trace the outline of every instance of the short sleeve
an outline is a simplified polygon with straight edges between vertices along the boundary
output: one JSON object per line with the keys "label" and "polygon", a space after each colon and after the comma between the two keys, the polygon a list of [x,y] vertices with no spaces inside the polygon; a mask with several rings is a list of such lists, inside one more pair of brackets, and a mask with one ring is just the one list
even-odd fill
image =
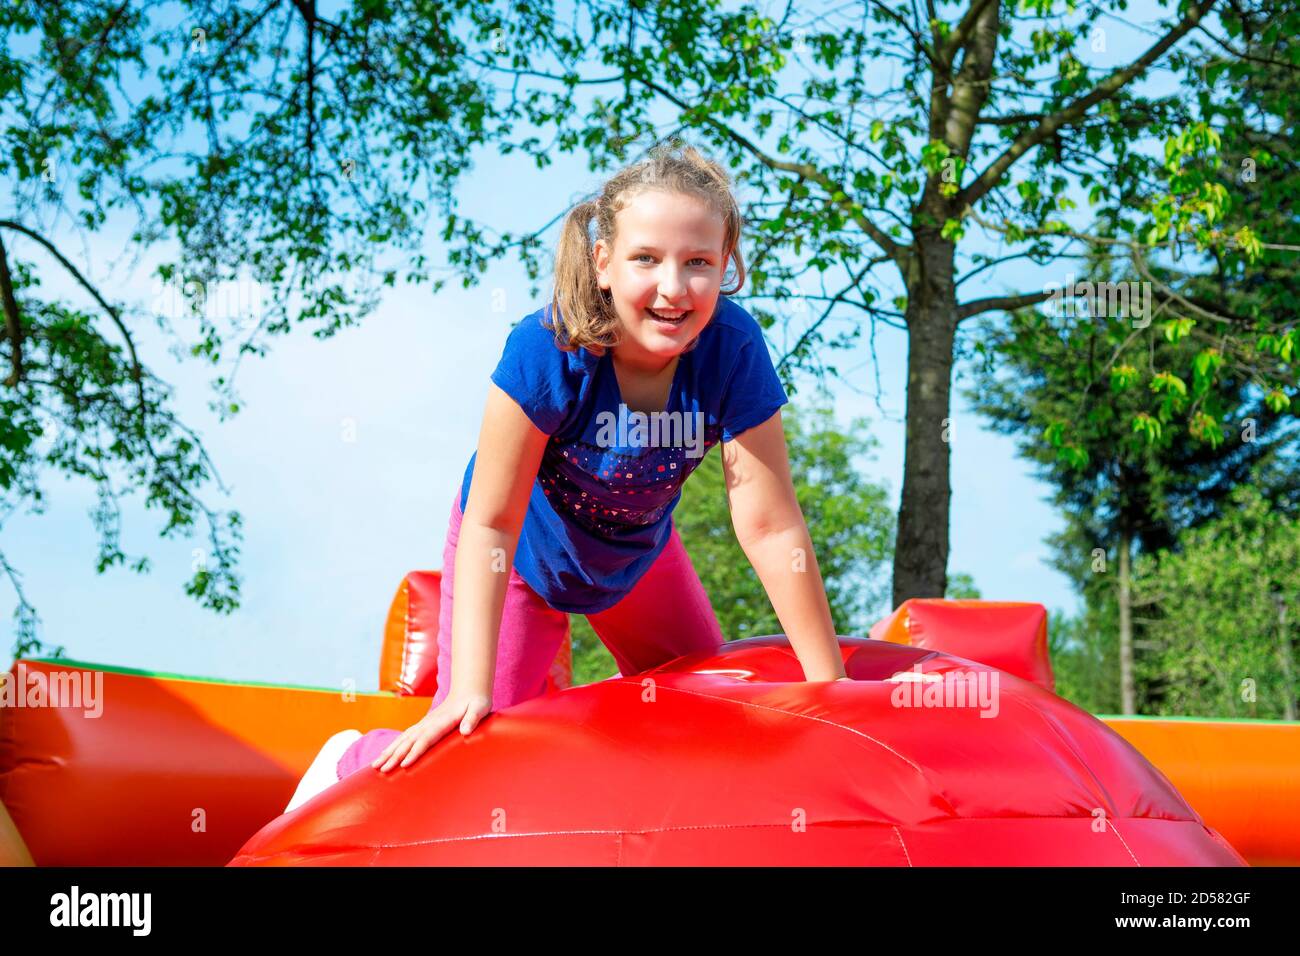
{"label": "short sleeve", "polygon": [[508,335],[502,356],[490,379],[510,396],[542,432],[552,435],[561,427],[575,404],[576,391],[566,352],[557,347],[554,332],[543,324],[545,309],[525,317]]}
{"label": "short sleeve", "polygon": [[745,324],[749,334],[742,344],[720,406],[720,419],[723,441],[731,441],[740,433],[765,422],[789,400],[771,359],[760,326],[751,316]]}

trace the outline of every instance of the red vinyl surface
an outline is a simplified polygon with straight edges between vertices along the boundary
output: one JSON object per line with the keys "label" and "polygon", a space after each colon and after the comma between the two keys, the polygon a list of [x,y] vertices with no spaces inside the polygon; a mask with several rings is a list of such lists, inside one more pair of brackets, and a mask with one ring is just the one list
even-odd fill
{"label": "red vinyl surface", "polygon": [[[385,774],[367,768],[267,824],[244,844],[230,865],[1241,865],[1246,862],[1190,808],[1166,777],[1106,724],[1034,683],[939,651],[874,640],[840,638],[850,682],[807,682],[784,637],[731,641],[716,656],[679,659],[657,670],[549,694],[490,715],[468,738],[452,732],[412,766]],[[963,706],[952,698],[958,686],[971,693]]]}

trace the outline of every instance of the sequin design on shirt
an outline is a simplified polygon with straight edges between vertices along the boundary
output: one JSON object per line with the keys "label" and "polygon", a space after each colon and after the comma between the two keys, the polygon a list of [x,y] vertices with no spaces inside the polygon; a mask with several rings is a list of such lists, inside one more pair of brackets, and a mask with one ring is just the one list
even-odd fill
{"label": "sequin design on shirt", "polygon": [[[635,449],[603,447],[579,441],[562,444],[553,441],[546,447],[538,478],[547,500],[556,512],[571,517],[578,525],[595,534],[616,540],[620,534],[656,523],[678,494],[684,481],[705,456],[689,457],[685,447],[652,447],[641,449],[639,454],[628,454]],[[720,440],[722,428],[717,425],[706,425],[703,434],[704,454]]]}

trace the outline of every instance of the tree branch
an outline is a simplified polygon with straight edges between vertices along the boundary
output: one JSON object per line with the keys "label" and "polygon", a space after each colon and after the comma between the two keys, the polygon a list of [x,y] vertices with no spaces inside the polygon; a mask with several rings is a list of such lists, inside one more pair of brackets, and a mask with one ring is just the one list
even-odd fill
{"label": "tree branch", "polygon": [[1202,0],[1190,8],[1186,16],[1172,29],[1132,63],[1113,72],[1088,93],[1077,98],[1062,110],[1047,117],[1034,129],[1025,131],[996,159],[956,197],[956,205],[972,204],[997,185],[1006,171],[1025,153],[1049,139],[1061,128],[1072,124],[1084,116],[1091,107],[1113,96],[1133,79],[1142,73],[1185,35],[1197,26],[1218,0]]}
{"label": "tree branch", "polygon": [[[878,0],[874,5],[877,10],[887,15],[892,20],[900,25],[909,35],[912,39],[916,49],[922,52],[935,70],[939,71],[944,69],[944,64],[936,54],[925,42],[923,38],[898,14]],[[990,0],[976,0],[981,3],[986,3]]]}
{"label": "tree branch", "polygon": [[139,360],[132,337],[122,320],[119,310],[106,301],[100,293],[62,253],[47,239],[22,224],[8,220],[0,220],[0,228],[8,228],[28,236],[48,250],[92,297],[108,315],[123,337],[130,359],[130,372],[138,400],[137,415],[139,419],[140,435],[145,447],[163,479],[170,484],[182,495],[210,514],[203,502],[171,474],[153,446],[148,429],[148,417],[151,407],[144,387],[144,372]]}
{"label": "tree branch", "polygon": [[846,295],[850,289],[857,289],[862,279],[870,269],[883,260],[879,259],[873,259],[868,261],[848,285],[829,300],[821,316],[803,332],[793,347],[786,352],[775,365],[778,369],[784,366],[792,356],[798,352],[816,330],[829,318],[832,311],[839,302],[844,301]]}
{"label": "tree branch", "polygon": [[0,220],[0,228],[8,228],[28,236],[47,249],[92,297],[109,316],[118,329],[124,340],[131,358],[132,376],[137,388],[140,400],[142,414],[147,407],[143,384],[143,372],[134,345],[132,337],[122,321],[118,310],[106,301],[99,292],[80,272],[49,240],[20,223],[8,220]]}
{"label": "tree branch", "polygon": [[982,298],[958,305],[958,323],[964,319],[987,311],[998,310],[1013,311],[1022,307],[1042,302],[1061,293],[1061,289],[1030,293]]}
{"label": "tree branch", "polygon": [[976,0],[971,11],[980,8],[975,18],[964,18],[963,27],[969,19],[969,48],[958,74],[952,81],[952,93],[942,105],[936,117],[936,125],[942,124],[943,141],[960,157],[967,155],[980,113],[989,96],[997,45],[1000,8],[997,3],[990,4],[985,0]]}
{"label": "tree branch", "polygon": [[11,346],[11,373],[4,381],[5,386],[15,388],[23,379],[23,344],[22,325],[13,289],[12,277],[3,240],[0,237],[0,303],[3,307],[5,322],[5,335]]}
{"label": "tree branch", "polygon": [[975,0],[940,49],[939,54],[940,58],[949,66],[954,62],[956,54],[965,47],[976,28],[977,23],[985,8],[990,2],[997,3],[999,0]]}
{"label": "tree branch", "polygon": [[[894,241],[890,236],[854,208],[855,204],[848,197],[848,190],[814,165],[783,160],[768,155],[760,148],[728,125],[706,114],[699,118],[727,136],[770,168],[796,174],[817,183],[826,192],[828,201],[842,208],[852,220],[870,236],[892,260],[904,270],[909,248]],[[694,109],[678,96],[653,81],[641,78],[640,82],[688,112]],[[846,197],[838,201],[831,198],[838,192]]]}

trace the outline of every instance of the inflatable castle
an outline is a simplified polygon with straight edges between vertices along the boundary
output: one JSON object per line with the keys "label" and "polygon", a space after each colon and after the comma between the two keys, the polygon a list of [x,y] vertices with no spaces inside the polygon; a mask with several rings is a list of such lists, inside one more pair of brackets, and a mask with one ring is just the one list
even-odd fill
{"label": "inflatable castle", "polygon": [[[401,581],[386,622],[376,692],[236,682],[125,669],[59,659],[19,659],[10,670],[0,720],[0,864],[52,866],[159,865],[262,866],[493,865],[1239,866],[1300,864],[1300,722],[1094,716],[1054,694],[1045,609],[1037,603],[910,599],[861,637],[838,638],[849,682],[808,682],[783,635],[729,641],[716,655],[682,657],[646,672],[573,687],[568,642],[554,661],[546,694],[491,714],[468,737],[452,731],[411,766],[383,773],[367,767],[284,812],[299,780],[326,740],[343,729],[407,728],[427,712],[436,687],[439,572],[420,571]],[[31,687],[92,678],[101,685],[94,715],[82,707],[32,705]]]}

